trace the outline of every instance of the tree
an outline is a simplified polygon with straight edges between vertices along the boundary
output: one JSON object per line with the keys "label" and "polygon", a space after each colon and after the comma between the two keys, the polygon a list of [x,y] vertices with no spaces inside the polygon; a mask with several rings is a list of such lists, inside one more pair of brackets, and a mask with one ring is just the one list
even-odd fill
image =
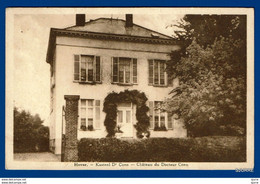
{"label": "tree", "polygon": [[172,91],[172,97],[168,99],[165,104],[168,111],[173,114],[177,114],[184,119],[187,128],[190,135],[196,136],[215,135],[223,134],[228,135],[245,133],[246,125],[246,48],[245,35],[241,32],[245,33],[244,21],[244,17],[234,16],[221,16],[187,15],[183,19],[190,22],[179,24],[185,29],[182,33],[178,33],[177,38],[184,41],[184,47],[178,52],[174,52],[170,55],[172,59],[167,63],[167,68],[168,74],[174,78],[178,77],[180,81],[180,87]]}
{"label": "tree", "polygon": [[175,32],[176,39],[180,40],[184,45],[184,49],[189,46],[194,38],[196,38],[197,43],[204,48],[214,43],[216,38],[222,37],[227,38],[231,37],[236,40],[239,39],[246,40],[246,15],[191,15],[187,14],[178,23],[170,26],[176,27],[180,30]]}
{"label": "tree", "polygon": [[49,128],[43,125],[42,126],[43,122],[41,119],[38,114],[34,115],[34,116],[24,110],[19,111],[15,106],[14,111],[14,152],[25,152],[44,151],[48,151],[49,143]]}

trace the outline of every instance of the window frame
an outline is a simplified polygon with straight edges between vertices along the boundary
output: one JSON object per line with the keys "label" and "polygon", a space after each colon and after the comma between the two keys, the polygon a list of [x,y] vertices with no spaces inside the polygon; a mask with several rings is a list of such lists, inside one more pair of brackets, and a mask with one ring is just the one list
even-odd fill
{"label": "window frame", "polygon": [[[148,84],[149,86],[162,87],[167,87],[169,86],[168,75],[166,71],[166,61],[168,60],[156,59],[148,59]],[[155,64],[157,61],[158,65],[157,63],[158,79],[158,84],[155,84],[155,66],[156,68]],[[163,76],[164,74],[164,84],[161,84],[161,66],[162,62],[164,66]],[[150,65],[151,67],[150,62],[152,62],[152,71],[149,70],[151,70]],[[150,73],[152,73],[152,77],[151,79]],[[152,78],[152,82],[151,84],[151,80]]]}
{"label": "window frame", "polygon": [[[167,112],[160,112],[160,111],[159,109],[158,120],[158,124],[159,126],[157,127],[161,127],[161,114],[164,114],[165,121],[164,122],[166,129],[167,130],[174,130],[174,124],[173,119],[172,119]],[[151,110],[152,112],[152,125],[151,127],[151,122],[150,123],[149,128],[149,129],[154,130],[155,128],[155,113],[156,115],[155,104],[157,102],[161,103],[164,101],[150,101],[148,102],[149,110],[149,122],[150,120],[151,121]],[[171,121],[172,126],[170,129],[168,125],[169,125],[169,119],[171,118]],[[152,110],[150,109],[151,107],[151,103],[152,105]]]}
{"label": "window frame", "polygon": [[[97,84],[95,83],[101,84],[102,82],[102,62],[101,57],[97,55],[79,54],[74,54],[74,69],[73,82],[79,83],[82,84]],[[89,76],[88,75],[88,62],[85,63],[86,67],[85,69],[86,71],[86,80],[81,80],[82,72],[81,74],[82,61],[82,57],[85,57],[83,56],[88,57],[93,57],[93,63],[92,61],[93,67],[93,80],[91,81],[88,80]],[[75,57],[79,56],[78,65],[79,69],[78,70],[78,79],[75,79],[75,62]],[[99,58],[99,82],[97,79],[97,58]]]}
{"label": "window frame", "polygon": [[[81,129],[82,124],[82,120],[81,120],[83,115],[81,109],[85,108],[85,115],[86,129],[87,127],[86,131],[91,131],[89,130],[88,129],[89,123],[89,119],[91,119],[88,113],[89,113],[88,109],[91,108],[92,108],[92,112],[93,112],[92,116],[93,122],[93,131],[102,129],[101,128],[101,100],[97,99],[87,99],[83,98],[79,100],[79,110],[78,129],[81,131],[85,131]],[[99,108],[99,119],[97,119],[97,108]],[[86,101],[86,105],[84,106],[82,106],[82,101],[84,100]],[[88,105],[89,101],[92,101],[93,103],[93,105],[91,106]],[[97,105],[97,101],[99,101],[99,105]],[[97,126],[97,122],[98,124],[100,126]]]}
{"label": "window frame", "polygon": [[[111,68],[111,82],[112,84],[125,85],[137,85],[138,83],[138,69],[137,58],[125,57],[112,57]],[[119,78],[120,74],[119,75],[120,69],[120,62],[123,62],[123,60],[120,61],[120,59],[130,59],[130,82],[128,83],[126,83],[126,72],[124,67],[123,82],[119,82]],[[116,61],[117,69],[116,75],[113,74],[115,74],[114,69],[114,64]],[[117,79],[117,81],[114,80],[114,77],[118,78]],[[136,75],[133,74],[136,73]]]}

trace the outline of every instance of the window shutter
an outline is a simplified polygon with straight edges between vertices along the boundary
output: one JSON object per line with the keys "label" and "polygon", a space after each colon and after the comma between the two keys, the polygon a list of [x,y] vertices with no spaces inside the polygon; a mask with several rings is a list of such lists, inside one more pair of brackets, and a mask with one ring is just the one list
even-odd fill
{"label": "window shutter", "polygon": [[171,76],[167,73],[166,74],[167,85],[170,87],[173,87],[173,80]]}
{"label": "window shutter", "polygon": [[154,127],[154,123],[153,116],[154,118],[153,114],[154,110],[154,105],[153,101],[149,101],[149,115],[150,121],[149,119],[150,123],[150,128],[153,129]]}
{"label": "window shutter", "polygon": [[133,83],[137,83],[137,59],[133,59]]}
{"label": "window shutter", "polygon": [[112,60],[112,81],[114,82],[118,82],[118,58],[117,57],[113,57]]}
{"label": "window shutter", "polygon": [[148,70],[149,75],[148,73],[149,77],[148,75],[148,84],[152,84],[151,85],[153,84],[153,79],[154,81],[153,76],[153,72],[154,74],[153,67],[153,60],[148,60],[148,66],[149,64],[148,68],[149,72]]}
{"label": "window shutter", "polygon": [[80,67],[79,64],[79,55],[74,55],[74,80],[77,81],[79,80]]}
{"label": "window shutter", "polygon": [[96,73],[95,71],[95,79],[97,82],[101,82],[101,65],[100,56],[96,56],[95,69]]}
{"label": "window shutter", "polygon": [[168,86],[171,87],[173,87],[173,79],[168,75],[166,75],[167,77]]}
{"label": "window shutter", "polygon": [[100,129],[101,123],[101,119],[100,121],[101,115],[101,110],[100,106],[101,102],[100,100],[95,100],[95,126],[94,124],[95,128],[96,129]]}
{"label": "window shutter", "polygon": [[168,117],[168,129],[173,129],[173,123],[172,116],[171,116],[168,114],[167,113]]}

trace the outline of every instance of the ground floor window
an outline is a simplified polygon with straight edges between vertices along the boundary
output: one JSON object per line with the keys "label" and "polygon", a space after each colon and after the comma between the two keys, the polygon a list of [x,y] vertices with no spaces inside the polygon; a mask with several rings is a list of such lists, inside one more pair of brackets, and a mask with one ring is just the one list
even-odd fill
{"label": "ground floor window", "polygon": [[96,129],[100,129],[100,115],[101,111],[100,104],[100,100],[88,99],[81,99],[80,102],[80,129],[85,131],[87,130],[91,131]]}
{"label": "ground floor window", "polygon": [[168,113],[163,110],[162,105],[162,101],[149,101],[149,109],[150,125],[150,129],[154,129],[156,131],[163,131],[169,129],[173,129],[173,124],[172,117],[168,115]]}

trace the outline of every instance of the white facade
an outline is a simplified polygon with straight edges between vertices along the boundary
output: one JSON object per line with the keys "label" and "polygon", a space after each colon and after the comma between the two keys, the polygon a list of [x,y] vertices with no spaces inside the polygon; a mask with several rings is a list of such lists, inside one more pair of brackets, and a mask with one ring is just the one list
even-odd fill
{"label": "white facade", "polygon": [[[62,108],[65,104],[64,95],[79,95],[81,99],[89,100],[93,100],[93,106],[85,106],[81,104],[81,100],[79,102],[78,135],[79,140],[84,137],[95,138],[99,138],[106,137],[107,133],[104,124],[106,114],[103,111],[103,102],[107,95],[112,91],[117,92],[123,91],[127,89],[131,90],[135,89],[145,93],[148,99],[147,104],[151,101],[162,101],[166,99],[173,88],[178,86],[178,80],[173,80],[173,86],[154,86],[148,84],[149,72],[148,60],[158,59],[159,60],[170,60],[168,53],[174,50],[179,49],[179,45],[160,44],[124,41],[116,40],[107,40],[96,38],[80,37],[56,35],[56,48],[53,57],[52,69],[53,73],[51,79],[52,83],[51,90],[52,95],[51,110],[50,138],[52,147],[55,154],[61,154],[61,148],[62,128],[64,129],[62,122],[64,121]],[[92,84],[80,83],[74,80],[74,71],[75,73],[74,59],[74,55],[99,56],[101,63],[101,83]],[[114,84],[112,80],[112,57],[136,58],[137,62],[137,84],[125,85]],[[137,122],[135,117],[136,107],[131,103],[129,107],[122,105],[117,107],[120,112],[120,120],[122,125],[121,129],[124,133],[126,137],[136,138],[136,131],[133,125]],[[167,131],[155,131],[150,128],[151,137],[186,137],[186,132],[181,121],[173,120],[173,125],[172,129],[167,127],[167,114],[163,119],[166,125]],[[83,116],[81,108],[86,108],[86,111],[93,112],[92,117],[94,131],[85,130],[81,130],[81,120]],[[100,107],[100,119],[96,125],[96,111]],[[95,100],[97,100],[100,105],[95,104]]]}

